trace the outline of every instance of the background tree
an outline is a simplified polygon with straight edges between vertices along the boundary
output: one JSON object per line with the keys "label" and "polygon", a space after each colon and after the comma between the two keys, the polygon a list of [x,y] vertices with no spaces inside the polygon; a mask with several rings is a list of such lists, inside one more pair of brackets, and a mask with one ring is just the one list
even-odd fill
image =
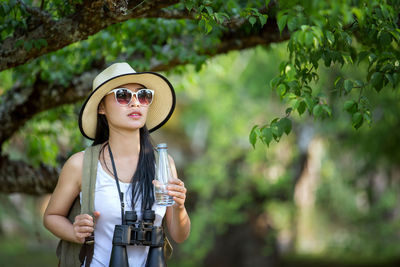
{"label": "background tree", "polygon": [[[398,82],[399,1],[343,1],[337,4],[317,1],[166,1],[9,1],[0,3],[1,36],[0,141],[2,152],[0,163],[0,191],[4,193],[22,192],[35,195],[51,192],[57,180],[59,167],[69,155],[90,144],[80,136],[75,124],[81,101],[89,93],[92,79],[103,68],[115,61],[128,61],[138,71],[145,70],[168,71],[177,86],[180,104],[175,115],[183,124],[171,121],[162,134],[171,140],[181,140],[182,152],[176,151],[178,157],[192,159],[193,164],[185,165],[183,176],[196,178],[189,181],[192,198],[188,204],[192,210],[194,226],[192,238],[181,248],[175,260],[181,265],[196,266],[205,261],[207,265],[252,266],[267,262],[276,263],[278,252],[304,250],[304,227],[317,227],[306,218],[312,218],[331,229],[343,225],[359,224],[355,231],[342,231],[340,249],[333,250],[339,255],[347,255],[344,248],[353,247],[352,253],[376,256],[375,249],[389,246],[380,240],[396,241],[397,199],[396,165],[398,138],[394,131],[398,125]],[[254,146],[258,140],[268,145],[274,140],[280,141],[284,133],[294,132],[275,147],[270,147],[267,155],[263,146],[250,150],[247,136],[251,128],[250,141]],[[322,249],[337,248],[337,234],[325,231]],[[232,53],[209,64],[204,64],[208,58],[234,50],[242,50],[257,46],[264,47],[239,54]],[[355,134],[351,129],[373,121],[373,129],[362,128]],[[321,123],[302,115],[306,112],[315,118],[332,117]],[[394,246],[384,254],[389,257],[396,254],[398,248]],[[316,158],[324,158],[323,168],[316,168]],[[332,170],[339,163],[346,175]],[[349,164],[348,158],[358,158],[359,165]],[[236,75],[220,84],[228,72]],[[318,154],[318,147],[324,147],[327,152]],[[379,241],[373,242],[371,227]],[[265,55],[266,46],[274,53]],[[235,246],[239,242],[244,242],[242,247]],[[303,199],[308,194],[314,199]],[[283,45],[273,45],[287,40]]]}

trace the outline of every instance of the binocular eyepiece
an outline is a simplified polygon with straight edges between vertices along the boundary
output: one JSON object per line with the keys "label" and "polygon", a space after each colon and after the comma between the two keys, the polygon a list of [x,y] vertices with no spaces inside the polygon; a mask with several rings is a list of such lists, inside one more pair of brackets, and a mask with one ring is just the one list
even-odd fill
{"label": "binocular eyepiece", "polygon": [[154,210],[143,210],[143,219],[139,222],[136,211],[126,211],[125,214],[123,224],[119,225],[115,225],[113,239],[113,244],[109,267],[129,267],[126,245],[133,245],[148,246],[150,247],[146,263],[146,267],[165,267],[166,265],[164,257],[164,251],[163,247],[164,243],[164,233],[162,227],[154,226],[155,214]]}

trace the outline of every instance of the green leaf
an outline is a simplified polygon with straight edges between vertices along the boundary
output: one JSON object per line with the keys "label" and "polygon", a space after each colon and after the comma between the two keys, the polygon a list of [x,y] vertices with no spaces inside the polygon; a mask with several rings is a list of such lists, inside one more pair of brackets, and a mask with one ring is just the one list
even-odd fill
{"label": "green leaf", "polygon": [[355,129],[358,129],[363,123],[363,115],[359,112],[357,112],[352,115],[352,124]]}
{"label": "green leaf", "polygon": [[393,88],[395,88],[395,87],[399,82],[399,77],[398,73],[393,73],[392,75],[394,82]]}
{"label": "green leaf", "polygon": [[364,82],[360,80],[356,80],[354,81],[356,86],[361,88],[362,87],[364,86]]}
{"label": "green leaf", "polygon": [[395,82],[393,76],[391,74],[387,73],[386,72],[385,76],[389,83],[390,82],[393,86],[394,87],[395,86]]}
{"label": "green leaf", "polygon": [[272,124],[271,122],[271,128],[273,136],[273,138],[277,141],[279,141],[281,136],[282,136],[283,132],[283,130],[280,126],[279,123],[276,123]]}
{"label": "green leaf", "polygon": [[282,97],[286,94],[287,90],[287,89],[286,85],[281,83],[277,88],[277,90],[278,94]]}
{"label": "green leaf", "polygon": [[330,31],[328,31],[324,34],[326,34],[326,38],[327,38],[329,44],[332,45],[334,44],[335,40],[334,34]]}
{"label": "green leaf", "polygon": [[331,116],[332,114],[332,110],[331,109],[328,105],[324,104],[325,105],[322,105],[323,110],[329,115],[327,116]]}
{"label": "green leaf", "polygon": [[207,22],[205,26],[206,28],[206,34],[207,34],[211,32],[213,28],[211,24],[208,22]]}
{"label": "green leaf", "polygon": [[368,60],[369,60],[371,66],[375,61],[376,61],[377,57],[374,53],[370,53],[368,56]]}
{"label": "green leaf", "polygon": [[363,23],[364,19],[364,11],[358,8],[354,8],[356,7],[352,8],[352,12],[356,15],[358,23],[361,24]]}
{"label": "green leaf", "polygon": [[282,118],[279,122],[280,125],[286,135],[287,135],[291,132],[292,126],[292,121],[290,119],[286,118]]}
{"label": "green leaf", "polygon": [[281,80],[281,77],[278,76],[278,77],[273,78],[270,82],[270,85],[273,90],[280,82]]}
{"label": "green leaf", "polygon": [[301,115],[305,112],[306,108],[306,103],[304,101],[300,101],[299,105],[298,106],[297,110],[299,114],[300,115]]}
{"label": "green leaf", "polygon": [[319,117],[323,114],[323,110],[322,106],[318,104],[319,105],[315,105],[313,109],[313,114],[315,117]]}
{"label": "green leaf", "polygon": [[344,110],[349,111],[349,113],[352,109],[352,108],[356,106],[356,102],[353,100],[349,100],[345,102],[344,105]]}
{"label": "green leaf", "polygon": [[204,28],[205,30],[205,19],[203,18],[199,21],[198,25],[200,28]]}
{"label": "green leaf", "polygon": [[332,60],[332,58],[329,52],[326,52],[322,53],[322,58],[324,61],[324,63],[326,67],[330,67]]}
{"label": "green leaf", "polygon": [[372,74],[371,79],[371,83],[372,85],[375,89],[379,93],[383,86],[383,74],[380,72],[376,72]]}
{"label": "green leaf", "polygon": [[369,52],[367,51],[363,51],[359,53],[358,56],[358,64],[361,62],[365,59],[366,59],[369,54]]}
{"label": "green leaf", "polygon": [[344,39],[348,46],[351,46],[352,42],[352,39],[350,35],[346,32],[341,32],[342,38]]}
{"label": "green leaf", "polygon": [[206,6],[205,9],[206,9],[208,14],[211,16],[213,14],[213,10],[212,7],[208,6]]}
{"label": "green leaf", "polygon": [[334,83],[335,88],[342,86],[341,85],[342,82],[343,84],[343,79],[340,75],[339,77],[337,77]]}
{"label": "green leaf", "polygon": [[194,3],[190,1],[185,1],[185,6],[186,8],[189,12],[193,9]]}
{"label": "green leaf", "polygon": [[311,47],[313,43],[314,36],[312,32],[306,32],[305,35],[305,42],[306,46]]}
{"label": "green leaf", "polygon": [[298,25],[299,19],[296,17],[292,17],[288,19],[287,25],[290,32],[292,32],[298,28],[300,26]]}
{"label": "green leaf", "polygon": [[371,125],[372,121],[371,117],[369,112],[365,112],[363,115],[363,119],[369,124],[367,125]]}
{"label": "green leaf", "polygon": [[385,31],[381,31],[380,33],[379,31],[378,38],[379,42],[381,46],[385,47],[389,45],[390,45],[391,41],[392,41],[392,37],[391,34]]}
{"label": "green leaf", "polygon": [[280,118],[275,118],[271,121],[271,125],[274,125],[279,119]]}
{"label": "green leaf", "polygon": [[288,17],[288,15],[283,15],[279,17],[278,15],[278,20],[277,22],[280,33],[282,33],[283,30],[286,25]]}
{"label": "green leaf", "polygon": [[254,125],[252,129],[249,136],[249,140],[253,147],[254,149],[255,147],[255,146],[257,139],[257,135],[258,125]]}
{"label": "green leaf", "polygon": [[261,26],[262,27],[265,25],[267,21],[268,15],[260,15],[259,18]]}
{"label": "green leaf", "polygon": [[285,61],[282,61],[279,66],[279,70],[281,74],[285,74],[286,70],[286,67],[289,63]]}
{"label": "green leaf", "polygon": [[311,97],[305,97],[305,101],[307,105],[307,106],[310,111],[313,110],[314,106],[314,103]]}
{"label": "green leaf", "polygon": [[256,22],[256,18],[252,16],[249,18],[250,25],[251,23],[252,27]]}
{"label": "green leaf", "polygon": [[353,88],[353,82],[350,80],[345,80],[344,83],[344,88],[348,94],[349,92],[350,94],[350,92]]}
{"label": "green leaf", "polygon": [[262,140],[268,147],[273,138],[273,136],[271,128],[267,127],[263,128],[261,132],[262,136]]}
{"label": "green leaf", "polygon": [[225,16],[219,13],[214,13],[214,17],[217,22],[218,23],[220,24],[224,22],[225,18]]}

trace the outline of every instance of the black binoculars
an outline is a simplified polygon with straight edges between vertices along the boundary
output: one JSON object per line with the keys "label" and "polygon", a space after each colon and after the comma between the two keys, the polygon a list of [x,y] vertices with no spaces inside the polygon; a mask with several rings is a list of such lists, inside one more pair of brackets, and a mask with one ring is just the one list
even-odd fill
{"label": "black binoculars", "polygon": [[146,267],[165,267],[166,265],[164,257],[164,236],[163,227],[154,226],[155,212],[152,210],[144,210],[143,215],[143,220],[139,221],[137,219],[137,215],[135,211],[126,211],[125,214],[123,224],[115,226],[113,238],[113,244],[109,267],[129,267],[126,246],[129,245],[135,245],[150,246],[150,247],[146,263]]}

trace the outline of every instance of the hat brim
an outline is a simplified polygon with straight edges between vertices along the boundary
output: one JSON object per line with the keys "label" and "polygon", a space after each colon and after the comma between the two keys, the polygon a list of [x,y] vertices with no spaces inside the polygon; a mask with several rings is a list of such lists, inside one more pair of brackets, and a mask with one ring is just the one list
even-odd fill
{"label": "hat brim", "polygon": [[175,108],[176,98],[174,89],[170,82],[163,76],[157,73],[151,72],[140,72],[120,75],[112,78],[102,83],[88,96],[81,109],[79,117],[79,127],[82,134],[89,139],[94,140],[96,133],[98,106],[103,97],[111,90],[117,87],[125,84],[134,83],[142,84],[147,88],[154,90],[154,98],[147,115],[146,125],[150,133],[151,132],[155,131],[167,122],[171,116]]}

